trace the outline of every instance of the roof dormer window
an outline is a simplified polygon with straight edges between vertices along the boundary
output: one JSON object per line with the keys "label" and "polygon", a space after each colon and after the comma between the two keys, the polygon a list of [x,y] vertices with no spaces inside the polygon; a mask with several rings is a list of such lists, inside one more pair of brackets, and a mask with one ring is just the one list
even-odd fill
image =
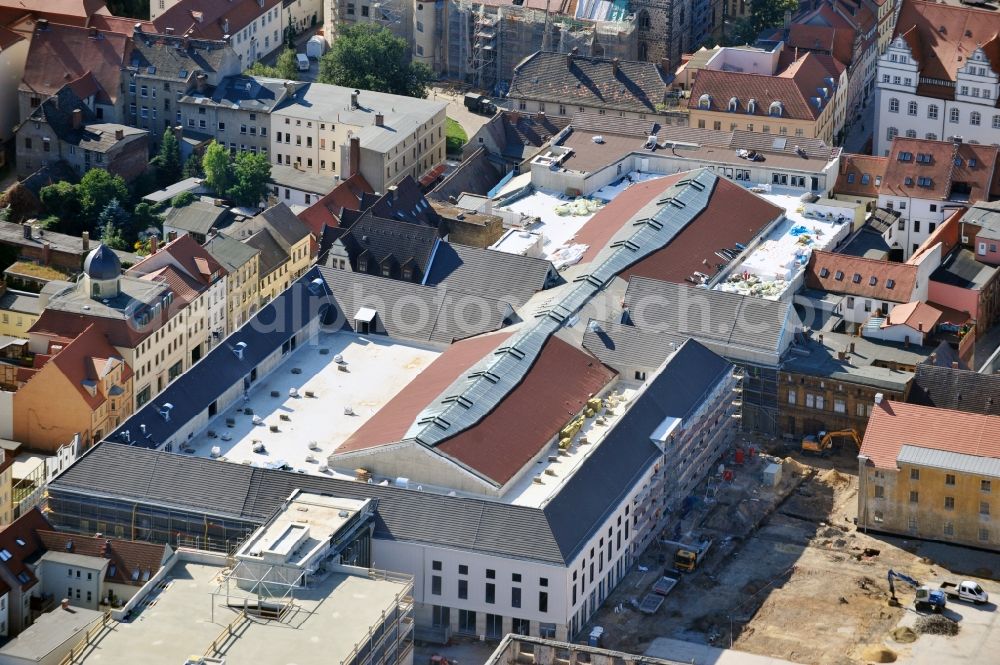
{"label": "roof dormer window", "polygon": [[738,110],[739,103],[737,97],[731,97],[728,104],[728,109],[730,112],[734,112]]}
{"label": "roof dormer window", "polygon": [[751,98],[748,102],[747,106],[747,110],[749,114],[755,114],[756,112],[757,103],[755,99]]}
{"label": "roof dormer window", "polygon": [[704,94],[700,96],[698,103],[699,109],[707,110],[711,108],[711,98],[709,94]]}
{"label": "roof dormer window", "polygon": [[769,107],[769,115],[776,117],[781,117],[783,113],[783,104],[779,101],[773,101]]}

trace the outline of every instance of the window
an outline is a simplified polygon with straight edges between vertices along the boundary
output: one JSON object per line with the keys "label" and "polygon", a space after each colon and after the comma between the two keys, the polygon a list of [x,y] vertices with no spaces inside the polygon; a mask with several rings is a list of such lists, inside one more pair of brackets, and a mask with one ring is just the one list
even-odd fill
{"label": "window", "polygon": [[884,486],[880,485],[874,485],[874,499],[884,499]]}
{"label": "window", "polygon": [[990,506],[989,502],[983,501],[980,504],[979,515],[990,515]]}
{"label": "window", "polygon": [[887,140],[892,141],[898,134],[898,129],[894,127],[888,127],[886,134]]}
{"label": "window", "polygon": [[512,576],[512,582],[516,583],[520,583],[522,581],[522,577],[521,574],[517,573],[513,573]]}
{"label": "window", "polygon": [[933,104],[929,106],[928,105],[927,116],[930,119],[938,119],[938,106]]}
{"label": "window", "polygon": [[485,588],[485,602],[489,604],[495,604],[495,583],[486,583]]}
{"label": "window", "polygon": [[432,576],[431,594],[441,596],[442,579],[439,575]]}
{"label": "window", "polygon": [[908,104],[908,115],[915,116],[918,114],[918,104],[914,101],[910,101]]}
{"label": "window", "polygon": [[956,108],[952,108],[950,111],[950,115],[949,119],[951,123],[958,123],[960,119],[960,111]]}
{"label": "window", "polygon": [[476,634],[476,611],[466,610],[459,609],[459,625],[458,630],[463,633],[472,634]]}
{"label": "window", "polygon": [[981,492],[987,493],[991,493],[991,480],[980,480],[980,486]]}
{"label": "window", "polygon": [[946,474],[945,479],[945,486],[955,486],[956,482],[956,477],[952,474]]}
{"label": "window", "polygon": [[989,530],[985,528],[980,528],[978,535],[979,541],[984,542],[989,541]]}
{"label": "window", "polygon": [[796,401],[797,393],[793,390],[789,390],[788,395],[788,404],[792,405],[796,405]]}
{"label": "window", "polygon": [[511,603],[512,607],[517,608],[521,608],[521,589],[518,587],[512,587],[511,592]]}
{"label": "window", "polygon": [[899,100],[896,98],[890,98],[889,103],[889,112],[894,113],[899,113],[900,104]]}
{"label": "window", "polygon": [[977,126],[981,125],[981,115],[978,111],[973,111],[970,115],[970,125]]}
{"label": "window", "polygon": [[916,491],[910,491],[909,494],[909,502],[914,504],[918,503],[919,497],[919,493]]}
{"label": "window", "polygon": [[834,411],[837,413],[846,413],[846,404],[845,400],[841,399],[834,399]]}
{"label": "window", "polygon": [[946,521],[943,526],[943,531],[944,535],[949,536],[954,536],[954,524],[950,521]]}
{"label": "window", "polygon": [[636,370],[638,371],[635,371],[635,379],[639,381],[644,381],[646,377],[646,373],[643,371]]}
{"label": "window", "polygon": [[468,599],[468,580],[460,579],[458,582],[458,595],[459,599]]}
{"label": "window", "polygon": [[458,573],[461,575],[468,575],[468,566],[463,564],[458,565]]}
{"label": "window", "polygon": [[548,610],[548,593],[544,591],[539,591],[539,600],[538,602],[539,612],[546,613]]}
{"label": "window", "polygon": [[880,523],[884,521],[884,512],[880,510],[875,510],[873,514],[873,519],[875,523]]}
{"label": "window", "polygon": [[944,497],[944,509],[949,511],[954,510],[954,497]]}
{"label": "window", "polygon": [[920,473],[919,469],[915,468],[911,468],[910,471],[910,480],[919,481]]}

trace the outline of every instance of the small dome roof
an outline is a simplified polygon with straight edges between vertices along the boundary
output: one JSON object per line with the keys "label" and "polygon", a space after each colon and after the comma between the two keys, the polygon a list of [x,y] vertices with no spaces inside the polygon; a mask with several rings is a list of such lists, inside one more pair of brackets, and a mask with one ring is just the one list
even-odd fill
{"label": "small dome roof", "polygon": [[91,279],[100,280],[108,280],[117,279],[121,273],[121,264],[119,258],[112,249],[102,243],[96,248],[89,253],[85,260],[84,267],[84,271]]}

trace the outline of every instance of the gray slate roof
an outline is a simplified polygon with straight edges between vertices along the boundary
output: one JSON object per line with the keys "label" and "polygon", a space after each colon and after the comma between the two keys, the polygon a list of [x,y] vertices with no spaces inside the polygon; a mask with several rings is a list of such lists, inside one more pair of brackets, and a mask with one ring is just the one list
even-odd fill
{"label": "gray slate roof", "polygon": [[232,51],[230,47],[223,42],[216,42],[205,40],[188,40],[189,49],[176,48],[181,38],[149,35],[133,40],[133,47],[129,67],[135,69],[140,76],[185,83],[196,71],[207,73],[217,72],[223,64],[227,50]]}
{"label": "gray slate roof", "polygon": [[549,287],[559,277],[551,261],[453,243],[441,243],[436,252],[426,282],[429,286],[439,285],[468,294],[487,296],[511,303],[516,307],[523,305],[535,293]]}
{"label": "gray slate roof", "polygon": [[224,78],[211,93],[210,96],[193,92],[182,98],[181,102],[205,105],[213,105],[231,109],[237,108],[244,111],[268,113],[288,96],[290,92],[283,81],[276,79],[238,75]]}
{"label": "gray slate roof", "polygon": [[283,203],[279,203],[260,213],[249,221],[249,227],[256,231],[267,229],[285,251],[289,252],[294,245],[310,234],[308,227],[298,219],[288,206]]}
{"label": "gray slate roof", "polygon": [[915,375],[906,401],[914,404],[986,415],[1000,415],[1000,375],[982,374],[970,370],[921,364],[917,366]]}
{"label": "gray slate roof", "polygon": [[328,193],[336,186],[337,182],[334,177],[307,172],[288,166],[273,164],[271,168],[269,183],[323,196]]}
{"label": "gray slate roof", "polygon": [[218,233],[207,241],[204,246],[205,250],[230,273],[236,271],[257,254],[260,250],[234,239],[223,233]]}
{"label": "gray slate roof", "polygon": [[195,233],[203,235],[207,235],[212,228],[223,225],[230,216],[229,210],[224,207],[217,206],[210,202],[200,200],[196,200],[185,206],[178,208],[171,208],[164,220],[164,225],[183,230],[189,233]]}
{"label": "gray slate roof", "polygon": [[654,368],[660,366],[670,353],[689,339],[688,335],[664,332],[648,328],[641,328],[610,321],[592,321],[584,335],[583,347],[592,353],[604,364],[620,372],[632,367],[643,368]]}
{"label": "gray slate roof", "polygon": [[482,308],[476,307],[473,311],[465,305],[468,298],[460,292],[372,275],[328,268],[320,266],[319,270],[332,292],[332,298],[345,325],[353,326],[354,316],[361,307],[371,307],[377,310],[379,331],[396,338],[449,344],[453,341],[496,330],[504,326],[504,320],[512,311],[508,303],[489,297],[481,298]]}
{"label": "gray slate roof", "polygon": [[996,478],[1000,478],[1000,459],[982,456],[978,456],[911,445],[903,445],[897,457],[897,462],[911,464]]}
{"label": "gray slate roof", "polygon": [[[84,256],[89,250],[84,251],[82,238],[50,231],[44,231],[44,235],[39,236],[38,231],[33,231],[31,240],[24,238],[23,224],[0,221],[0,244],[7,244],[28,247],[34,247],[40,250],[43,242],[48,242],[52,250]],[[94,249],[98,244],[93,240],[90,249]]]}
{"label": "gray slate roof", "polygon": [[981,201],[972,206],[962,218],[961,222],[967,222],[982,227],[979,236],[996,239],[1000,239],[1000,201],[987,202]]}
{"label": "gray slate roof", "polygon": [[[32,112],[27,121],[47,123],[62,142],[94,152],[106,153],[117,145],[143,139],[149,134],[145,130],[114,123],[97,123],[95,115],[67,84],[55,94],[47,99]],[[72,113],[77,109],[81,110],[84,124],[78,128],[73,127]],[[115,138],[118,131],[122,131],[123,139]]]}
{"label": "gray slate roof", "polygon": [[960,287],[966,289],[980,289],[994,278],[997,268],[988,264],[978,261],[974,252],[964,248],[957,248],[947,256],[946,256],[939,267],[931,274],[931,280]]}
{"label": "gray slate roof", "polygon": [[38,315],[42,312],[42,308],[39,295],[37,294],[8,289],[0,297],[0,310]]}
{"label": "gray slate roof", "polygon": [[621,110],[644,113],[656,111],[656,105],[663,102],[667,83],[663,73],[657,64],[637,61],[620,61],[616,73],[612,59],[577,56],[553,52],[540,51],[529,56],[515,67],[508,97],[601,107],[611,110]]}
{"label": "gray slate roof", "polygon": [[737,358],[739,348],[780,356],[791,340],[790,304],[636,276],[630,280],[625,300],[631,319],[637,326],[666,332],[687,334],[728,357]]}

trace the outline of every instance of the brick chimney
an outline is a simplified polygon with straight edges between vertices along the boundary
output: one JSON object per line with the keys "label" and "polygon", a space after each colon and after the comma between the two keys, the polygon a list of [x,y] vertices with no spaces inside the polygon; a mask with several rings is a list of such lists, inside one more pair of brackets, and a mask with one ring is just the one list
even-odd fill
{"label": "brick chimney", "polygon": [[82,109],[77,108],[72,111],[72,129],[79,129],[82,125],[83,118],[83,114]]}
{"label": "brick chimney", "polygon": [[82,243],[82,250],[85,252],[89,251],[90,245],[90,235],[88,231],[83,231],[81,239]]}
{"label": "brick chimney", "polygon": [[119,128],[115,130],[115,138],[118,142],[119,141],[123,140],[124,136],[124,130],[121,128]]}
{"label": "brick chimney", "polygon": [[669,58],[665,57],[660,59],[660,68],[663,74],[667,75],[671,74],[670,68],[671,62]]}
{"label": "brick chimney", "polygon": [[384,126],[384,115],[381,113],[376,113],[374,121],[375,121],[375,126],[382,127]]}
{"label": "brick chimney", "polygon": [[959,369],[959,363],[956,361],[952,361],[951,366],[952,369]]}
{"label": "brick chimney", "polygon": [[207,75],[203,73],[198,73],[195,80],[197,92],[200,94],[204,94],[207,86]]}
{"label": "brick chimney", "polygon": [[617,77],[620,71],[620,59],[616,57],[612,59],[612,65],[613,77]]}
{"label": "brick chimney", "polygon": [[28,240],[32,239],[32,227],[30,223],[23,223],[22,228],[23,238]]}
{"label": "brick chimney", "polygon": [[578,54],[578,47],[573,47],[566,57],[566,61],[567,69],[573,68],[572,67],[574,57]]}
{"label": "brick chimney", "polygon": [[156,254],[158,250],[158,237],[155,235],[150,235],[150,254]]}
{"label": "brick chimney", "polygon": [[175,231],[169,231],[167,234],[167,238],[168,242],[171,242],[177,239],[177,232]]}
{"label": "brick chimney", "polygon": [[358,173],[360,168],[360,138],[356,137],[351,137],[349,147],[349,166],[348,177],[352,176]]}
{"label": "brick chimney", "polygon": [[51,256],[51,244],[47,241],[42,241],[42,263],[47,266],[49,265]]}

